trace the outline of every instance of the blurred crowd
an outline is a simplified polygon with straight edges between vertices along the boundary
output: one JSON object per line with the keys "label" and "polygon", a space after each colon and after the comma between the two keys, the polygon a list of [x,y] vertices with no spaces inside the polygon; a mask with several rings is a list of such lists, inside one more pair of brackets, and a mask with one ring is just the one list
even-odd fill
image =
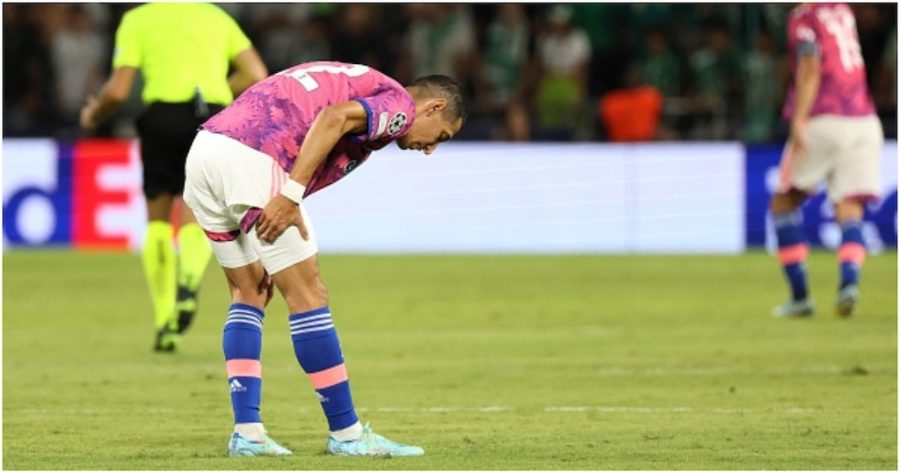
{"label": "blurred crowd", "polygon": [[[788,4],[387,4],[232,3],[220,5],[239,22],[273,73],[297,63],[315,60],[334,60],[371,65],[405,83],[430,72],[451,75],[463,85],[471,117],[458,138],[474,140],[590,140],[613,141],[673,140],[741,140],[749,143],[782,141],[787,133],[779,112],[790,79],[784,43]],[[122,15],[136,4],[3,4],[3,136],[48,136],[64,138],[78,136],[77,113],[86,96],[97,91],[109,71],[115,32]],[[896,137],[897,93],[896,4],[853,4],[871,92],[888,137]],[[134,137],[133,120],[140,110],[139,90],[135,90],[119,117],[99,133],[110,136]]]}

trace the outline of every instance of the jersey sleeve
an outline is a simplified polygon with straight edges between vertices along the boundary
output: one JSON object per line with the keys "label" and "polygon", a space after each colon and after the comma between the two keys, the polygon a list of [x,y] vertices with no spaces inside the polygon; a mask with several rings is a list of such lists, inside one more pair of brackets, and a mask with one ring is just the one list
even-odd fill
{"label": "jersey sleeve", "polygon": [[113,69],[124,67],[129,67],[140,68],[142,61],[142,57],[138,35],[137,24],[131,12],[124,15],[116,33],[112,65]]}
{"label": "jersey sleeve", "polygon": [[234,19],[224,11],[221,12],[225,16],[228,23],[228,35],[226,44],[228,56],[229,58],[233,58],[243,51],[251,47],[252,43]]}
{"label": "jersey sleeve", "polygon": [[408,92],[395,88],[391,88],[385,91],[370,96],[354,99],[365,108],[368,116],[368,126],[367,133],[353,136],[356,141],[369,141],[381,139],[391,139],[405,134],[411,124],[415,110],[414,103]]}
{"label": "jersey sleeve", "polygon": [[807,56],[819,56],[821,49],[819,36],[815,25],[811,15],[807,14],[801,14],[790,19],[788,33],[788,41],[792,48],[792,52],[797,59]]}

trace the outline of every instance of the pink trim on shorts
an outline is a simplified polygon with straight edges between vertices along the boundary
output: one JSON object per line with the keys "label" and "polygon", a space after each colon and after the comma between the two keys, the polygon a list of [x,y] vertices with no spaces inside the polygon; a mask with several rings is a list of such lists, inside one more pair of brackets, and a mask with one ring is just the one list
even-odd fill
{"label": "pink trim on shorts", "polygon": [[865,256],[865,247],[861,244],[854,242],[849,242],[841,245],[838,252],[838,259],[842,262],[851,262],[860,265],[864,262]]}
{"label": "pink trim on shorts", "polygon": [[345,364],[342,363],[338,365],[318,372],[307,374],[315,390],[327,388],[348,380],[348,378]]}
{"label": "pink trim on shorts", "polygon": [[860,193],[858,194],[853,194],[843,197],[840,201],[848,201],[862,203],[874,202],[879,200],[879,196],[875,194],[867,193]]}
{"label": "pink trim on shorts", "polygon": [[226,361],[227,378],[238,377],[250,377],[261,378],[261,363],[259,360],[249,359],[235,359]]}
{"label": "pink trim on shorts", "polygon": [[779,249],[778,253],[778,257],[781,263],[785,265],[800,263],[806,260],[808,255],[808,246],[804,243],[797,243],[799,244],[792,245]]}
{"label": "pink trim on shorts", "polygon": [[236,240],[240,233],[240,229],[233,230],[224,232],[215,232],[204,229],[203,231],[210,240],[216,242],[227,242]]}
{"label": "pink trim on shorts", "polygon": [[249,232],[253,225],[255,224],[262,212],[262,210],[253,206],[252,208],[247,211],[241,221],[240,225],[241,229],[245,234]]}

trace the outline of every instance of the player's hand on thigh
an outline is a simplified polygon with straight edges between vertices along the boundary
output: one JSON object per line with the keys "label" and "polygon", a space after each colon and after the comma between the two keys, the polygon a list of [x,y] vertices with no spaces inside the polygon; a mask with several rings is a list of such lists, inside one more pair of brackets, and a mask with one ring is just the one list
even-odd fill
{"label": "player's hand on thigh", "polygon": [[297,226],[304,240],[308,240],[308,233],[305,225],[298,205],[289,199],[281,195],[276,195],[269,202],[263,210],[257,222],[256,228],[257,234],[261,241],[268,243],[273,243],[289,226],[293,225]]}

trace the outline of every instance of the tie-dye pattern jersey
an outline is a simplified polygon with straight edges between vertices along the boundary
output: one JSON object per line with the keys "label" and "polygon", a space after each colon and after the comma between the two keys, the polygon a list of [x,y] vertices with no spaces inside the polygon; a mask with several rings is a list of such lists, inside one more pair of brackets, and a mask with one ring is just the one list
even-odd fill
{"label": "tie-dye pattern jersey", "polygon": [[[815,54],[820,58],[820,86],[809,116],[825,114],[848,116],[866,116],[874,113],[874,107],[868,91],[865,68],[857,33],[855,19],[851,10],[846,4],[815,4],[795,8],[791,13],[788,26],[788,48],[794,80],[796,80],[797,60],[804,55]],[[782,112],[785,119],[790,120],[795,110],[795,90],[792,84]]]}
{"label": "tie-dye pattern jersey", "polygon": [[332,62],[313,62],[294,66],[253,85],[241,95],[229,106],[205,122],[201,128],[227,136],[274,158],[285,171],[290,173],[301,146],[314,119],[325,106],[356,100],[365,108],[368,115],[368,128],[365,134],[343,136],[316,171],[307,187],[307,196],[341,179],[365,161],[373,151],[382,148],[392,141],[406,134],[415,116],[415,103],[408,91],[393,79],[374,69],[361,65]]}

